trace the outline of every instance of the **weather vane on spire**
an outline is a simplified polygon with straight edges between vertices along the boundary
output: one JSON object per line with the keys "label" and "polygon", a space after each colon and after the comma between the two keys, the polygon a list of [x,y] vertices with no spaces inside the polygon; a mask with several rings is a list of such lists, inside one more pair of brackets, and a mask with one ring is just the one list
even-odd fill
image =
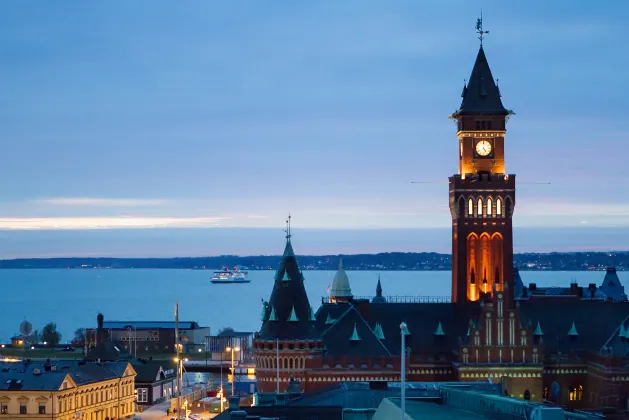
{"label": "weather vane on spire", "polygon": [[485,36],[485,35],[489,33],[489,31],[484,31],[483,28],[483,24],[482,9],[480,18],[477,19],[476,24],[476,30],[479,35],[478,39],[479,37],[481,48],[483,45],[483,40]]}
{"label": "weather vane on spire", "polygon": [[287,241],[290,241],[291,235],[291,228],[290,224],[291,216],[290,213],[286,221],[286,229],[284,230],[286,233],[286,237]]}

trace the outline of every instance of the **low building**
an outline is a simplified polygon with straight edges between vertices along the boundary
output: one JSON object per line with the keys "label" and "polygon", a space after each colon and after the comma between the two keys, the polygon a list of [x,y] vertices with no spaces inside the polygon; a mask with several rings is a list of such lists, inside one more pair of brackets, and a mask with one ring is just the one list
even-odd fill
{"label": "low building", "polygon": [[222,361],[231,360],[231,352],[226,350],[228,348],[238,348],[239,350],[233,354],[236,363],[246,363],[253,360],[253,346],[254,332],[243,332],[227,329],[220,332],[215,336],[208,336],[206,343],[206,351],[211,353],[211,360],[216,361]]}
{"label": "low building", "polygon": [[155,360],[140,359],[132,364],[136,372],[135,385],[138,405],[153,405],[172,398],[176,391],[176,362],[164,360],[159,361]]}
{"label": "low building", "polygon": [[0,363],[0,417],[9,418],[31,418],[38,417],[65,420],[80,418],[88,420],[99,420],[125,417],[134,414],[134,380],[136,373],[133,367],[127,362],[92,363],[81,361],[67,361],[36,363],[25,361],[11,363]]}
{"label": "low building", "polygon": [[[109,340],[120,344],[125,352],[135,355],[165,353],[174,353],[176,340],[174,321],[104,321],[102,328],[106,331]],[[202,327],[195,321],[179,321],[179,336],[182,352],[192,352],[199,348],[203,349],[206,345],[206,338],[210,333],[209,327]],[[88,337],[96,336],[96,329],[91,328],[87,330]]]}

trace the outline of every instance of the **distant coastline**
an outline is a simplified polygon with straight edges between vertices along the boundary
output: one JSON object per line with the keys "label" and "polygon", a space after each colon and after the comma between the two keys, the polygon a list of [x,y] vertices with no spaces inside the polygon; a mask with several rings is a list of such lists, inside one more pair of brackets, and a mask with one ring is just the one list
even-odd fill
{"label": "distant coastline", "polygon": [[[210,270],[237,266],[244,270],[276,270],[281,256],[244,256],[224,255],[209,257],[147,258],[109,258],[87,257],[65,258],[36,258],[0,260],[0,269],[167,269],[185,269]],[[446,271],[451,269],[451,255],[435,253],[411,253],[394,252],[390,253],[343,255],[301,255],[297,257],[303,270],[334,270],[338,268],[339,261],[342,257],[346,270],[419,271]],[[616,267],[619,272],[629,270],[629,251],[610,252],[533,253],[514,254],[515,265],[521,270],[540,271],[575,271],[602,270],[611,266]]]}

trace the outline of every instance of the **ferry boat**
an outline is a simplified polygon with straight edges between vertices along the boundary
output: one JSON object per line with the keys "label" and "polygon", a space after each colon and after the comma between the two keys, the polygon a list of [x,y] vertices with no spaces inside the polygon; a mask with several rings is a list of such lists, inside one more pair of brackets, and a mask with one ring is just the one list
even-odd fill
{"label": "ferry boat", "polygon": [[249,283],[250,280],[247,276],[247,272],[239,271],[236,267],[233,271],[226,268],[222,269],[224,270],[214,272],[211,279],[211,283],[221,284],[240,283]]}

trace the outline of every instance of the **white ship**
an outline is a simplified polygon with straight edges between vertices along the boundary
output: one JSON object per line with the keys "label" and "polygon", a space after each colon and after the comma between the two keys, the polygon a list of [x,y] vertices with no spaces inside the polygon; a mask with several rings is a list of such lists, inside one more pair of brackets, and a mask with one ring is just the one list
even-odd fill
{"label": "white ship", "polygon": [[248,283],[251,281],[247,276],[247,272],[239,271],[236,267],[233,271],[226,268],[222,269],[224,270],[214,272],[210,282],[219,284],[220,283],[226,284],[235,283]]}

